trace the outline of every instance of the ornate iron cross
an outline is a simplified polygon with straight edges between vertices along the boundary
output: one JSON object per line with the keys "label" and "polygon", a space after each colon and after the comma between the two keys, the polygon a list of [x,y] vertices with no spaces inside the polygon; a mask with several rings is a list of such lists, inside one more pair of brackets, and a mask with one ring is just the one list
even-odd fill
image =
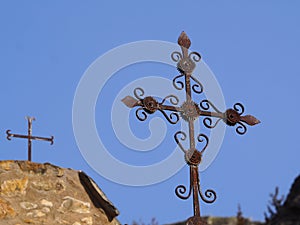
{"label": "ornate iron cross", "polygon": [[7,130],[6,132],[8,141],[9,140],[11,140],[11,137],[21,138],[28,139],[28,161],[31,161],[32,157],[32,140],[36,140],[49,141],[52,146],[54,142],[54,137],[52,136],[49,138],[36,136],[32,136],[32,121],[36,120],[34,119],[36,118],[27,116],[26,118],[28,121],[28,135],[14,134],[10,133],[11,131],[12,130]]}
{"label": "ornate iron cross", "polygon": [[[246,133],[247,129],[245,124],[252,126],[261,122],[251,115],[241,115],[245,112],[242,103],[236,103],[233,107],[222,112],[211,102],[207,99],[203,100],[198,104],[192,100],[192,93],[199,94],[203,93],[203,86],[196,77],[192,75],[197,63],[201,60],[200,54],[196,52],[188,52],[191,42],[185,32],[182,32],[178,39],[178,43],[182,51],[181,53],[176,51],[171,54],[172,60],[177,63],[177,68],[180,74],[173,79],[173,85],[177,90],[181,90],[185,89],[186,95],[185,101],[179,106],[179,100],[177,96],[171,95],[167,96],[160,102],[151,96],[144,97],[144,90],[139,87],[134,90],[134,97],[128,96],[122,100],[125,105],[131,108],[137,107],[136,114],[137,118],[141,121],[147,120],[147,115],[155,112],[159,110],[171,124],[175,124],[179,121],[180,117],[188,123],[188,135],[182,131],[175,132],[174,138],[179,147],[184,153],[186,162],[190,168],[190,183],[189,190],[183,185],[177,186],[175,190],[176,195],[180,198],[186,200],[193,194],[193,198],[194,216],[187,219],[187,224],[194,224],[201,225],[206,224],[200,215],[199,196],[205,203],[213,203],[216,199],[216,191],[209,189],[203,193],[200,188],[200,184],[198,166],[201,162],[202,156],[208,145],[209,139],[205,134],[201,133],[195,137],[194,123],[199,117],[203,117],[203,123],[206,128],[214,128],[221,120],[230,126],[236,126],[236,132],[241,135]],[[187,136],[189,141],[189,148],[186,150],[180,142],[186,140]],[[201,150],[197,149],[197,142],[206,144]],[[167,115],[166,111],[172,112]],[[214,122],[212,118],[216,118]]]}

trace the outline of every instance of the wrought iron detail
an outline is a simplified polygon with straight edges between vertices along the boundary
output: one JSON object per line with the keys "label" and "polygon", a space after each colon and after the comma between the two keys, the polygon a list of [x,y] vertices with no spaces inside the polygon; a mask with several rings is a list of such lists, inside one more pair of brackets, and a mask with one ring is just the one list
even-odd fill
{"label": "wrought iron detail", "polygon": [[198,166],[201,162],[202,158],[202,153],[197,150],[196,148],[192,148],[185,152],[185,159],[187,164],[190,165]]}
{"label": "wrought iron detail", "polygon": [[161,112],[165,117],[168,121],[168,122],[172,124],[176,124],[179,120],[179,116],[177,112],[173,112],[168,115],[164,110],[160,109]]}
{"label": "wrought iron detail", "polygon": [[235,126],[237,123],[238,125],[236,128],[236,132],[241,135],[245,134],[247,130],[247,127],[244,125],[247,124],[251,126],[252,126],[257,124],[261,122],[253,116],[252,115],[248,115],[242,116],[242,115],[244,112],[244,106],[240,103],[236,103],[235,105],[234,103],[233,109],[227,109],[224,115],[224,117],[223,119],[226,124],[230,126]]}
{"label": "wrought iron detail", "polygon": [[212,203],[216,200],[217,196],[215,191],[211,189],[207,189],[204,193],[204,195],[202,192],[200,188],[200,184],[199,186],[199,194],[202,200],[207,203],[211,204]]}
{"label": "wrought iron detail", "polygon": [[191,195],[192,187],[190,183],[188,194],[185,197],[184,194],[185,194],[187,190],[185,186],[184,185],[180,185],[175,188],[175,194],[180,198],[184,200],[188,199]]}
{"label": "wrought iron detail", "polygon": [[209,143],[209,139],[206,134],[200,133],[202,134],[199,134],[197,138],[198,142],[203,143],[201,142],[205,141],[205,145],[200,152],[202,153],[200,154],[204,153],[204,152],[206,149]]}
{"label": "wrought iron detail", "polygon": [[[246,133],[247,129],[246,124],[252,126],[261,122],[253,116],[249,115],[243,116],[244,111],[244,106],[240,103],[234,104],[233,108],[228,109],[222,113],[213,103],[206,99],[197,104],[192,99],[192,93],[199,94],[203,93],[204,88],[200,81],[196,77],[192,75],[197,63],[201,60],[201,55],[196,52],[189,52],[191,42],[185,32],[182,32],[178,39],[178,43],[182,52],[174,51],[171,55],[171,59],[176,63],[177,69],[181,74],[175,76],[172,82],[175,89],[180,90],[184,90],[186,94],[186,100],[178,107],[179,101],[178,97],[171,95],[167,96],[160,102],[151,96],[144,96],[145,92],[142,88],[138,88],[134,89],[134,97],[127,96],[121,101],[130,108],[137,107],[136,114],[137,118],[142,121],[146,120],[148,115],[160,111],[171,124],[176,124],[181,118],[188,123],[188,134],[182,131],[177,131],[174,135],[175,141],[184,154],[185,159],[190,169],[190,183],[187,190],[186,186],[182,185],[177,186],[174,193],[180,198],[186,200],[193,194],[193,198],[194,216],[189,218],[186,224],[190,225],[195,224],[200,225],[205,224],[201,218],[200,211],[199,198],[206,203],[212,203],[216,200],[217,196],[216,192],[211,189],[207,189],[204,193],[201,191],[198,167],[201,162],[204,153],[209,143],[209,137],[202,133],[195,138],[194,122],[200,117],[202,117],[204,126],[210,129],[214,128],[222,121],[229,126],[236,126],[236,132],[241,135]],[[188,140],[190,146],[186,149],[181,143]],[[201,151],[197,149],[197,144],[202,145]]]}
{"label": "wrought iron detail", "polygon": [[173,79],[173,86],[178,90],[182,90],[184,87],[184,83],[182,81],[178,81],[179,77],[180,78],[185,76],[182,74],[181,74],[177,76]]}
{"label": "wrought iron detail", "polygon": [[176,142],[182,151],[185,153],[186,151],[182,145],[179,140],[179,138],[178,136],[181,135],[182,137],[180,138],[182,141],[186,140],[187,135],[186,134],[186,133],[182,131],[179,131],[175,133],[174,138]]}
{"label": "wrought iron detail", "polygon": [[181,107],[181,117],[186,121],[193,121],[197,119],[200,116],[201,112],[199,108],[196,103],[195,103],[191,101],[187,101],[183,103]]}
{"label": "wrought iron detail", "polygon": [[[197,94],[201,94],[203,92],[203,88],[204,89],[202,84],[193,76],[189,77],[197,84],[193,84],[192,86],[192,90]],[[197,90],[198,89],[200,90]]]}

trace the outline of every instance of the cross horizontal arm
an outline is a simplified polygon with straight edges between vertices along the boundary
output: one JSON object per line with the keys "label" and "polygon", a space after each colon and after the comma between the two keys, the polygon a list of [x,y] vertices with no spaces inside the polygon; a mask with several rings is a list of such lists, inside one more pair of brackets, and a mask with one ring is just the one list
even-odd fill
{"label": "cross horizontal arm", "polygon": [[[137,99],[131,96],[126,96],[126,97],[122,99],[122,101],[127,107],[132,108],[133,108],[137,106],[145,107],[143,108],[150,110],[148,111],[157,110],[165,110],[181,112],[182,111],[181,107],[177,107],[170,105],[168,105],[162,104],[167,100],[165,99],[161,102],[160,103],[151,96],[146,96],[145,98],[141,99]],[[171,100],[171,102],[173,105],[177,105],[178,104],[178,100],[175,101],[175,102]],[[165,97],[167,98],[170,97],[170,96]],[[172,97],[176,97],[174,96],[172,96]]]}
{"label": "cross horizontal arm", "polygon": [[200,116],[206,116],[218,118],[225,119],[226,115],[225,117],[225,113],[217,112],[204,111],[200,110]]}
{"label": "cross horizontal arm", "polygon": [[8,138],[6,139],[11,140],[11,137],[21,138],[33,140],[36,140],[49,141],[52,146],[54,142],[54,136],[51,136],[50,138],[35,136],[31,136],[19,134],[14,134],[10,133],[10,130],[8,130],[6,131],[7,137]]}
{"label": "cross horizontal arm", "polygon": [[167,105],[159,105],[159,109],[161,110],[165,110],[177,112],[181,112],[183,110],[179,107],[178,107]]}
{"label": "cross horizontal arm", "polygon": [[50,143],[52,146],[54,142],[54,136],[51,136],[51,138],[48,138],[36,136],[31,136],[31,139],[34,140],[39,140],[51,142]]}
{"label": "cross horizontal arm", "polygon": [[[174,105],[178,105],[179,101],[177,97],[173,95],[169,95],[164,98],[161,102],[159,102],[154,98],[151,96],[147,96],[143,98],[142,99],[140,95],[137,95],[137,90],[141,91],[143,96],[144,91],[140,88],[136,88],[134,93],[136,98],[135,98],[131,96],[126,96],[126,97],[122,99],[122,101],[127,107],[131,108],[138,107],[137,111],[136,109],[136,114],[137,118],[141,121],[145,121],[147,118],[147,114],[152,114],[158,110],[159,111],[160,111],[171,124],[176,124],[179,120],[179,116],[178,112],[181,112],[181,107],[178,107],[174,106]],[[167,99],[173,106],[171,105],[166,105],[164,104]],[[172,111],[172,113],[168,114],[164,111]]]}

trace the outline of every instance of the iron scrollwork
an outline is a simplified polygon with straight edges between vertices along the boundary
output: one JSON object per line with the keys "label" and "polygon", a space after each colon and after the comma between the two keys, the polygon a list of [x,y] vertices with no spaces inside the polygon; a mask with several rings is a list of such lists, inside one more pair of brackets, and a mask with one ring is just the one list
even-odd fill
{"label": "iron scrollwork", "polygon": [[[186,133],[182,131],[179,131],[174,134],[174,138],[177,144],[184,153],[186,152],[185,148],[183,146],[180,141],[181,139],[182,141],[186,140],[187,135],[186,134]],[[181,137],[178,136],[181,135]]]}
{"label": "iron scrollwork", "polygon": [[[247,130],[245,123],[251,126],[252,126],[257,124],[261,122],[253,116],[252,115],[248,115],[242,116],[245,110],[244,106],[240,103],[238,103],[234,104],[233,108],[228,109],[223,113],[211,102],[208,100],[202,100],[199,105],[202,110],[202,114],[205,115],[203,122],[204,126],[211,129],[216,127],[218,123],[222,120],[229,126],[233,126],[238,125],[236,128],[236,132],[241,135],[245,134]],[[209,111],[211,107],[215,111],[213,112],[207,112]],[[213,118],[217,118],[213,123]]]}
{"label": "iron scrollwork", "polygon": [[183,185],[178,185],[175,189],[175,193],[179,198],[184,200],[188,199],[191,195],[192,187],[190,183],[188,194],[187,195],[183,195],[187,192],[187,188]]}
{"label": "iron scrollwork", "polygon": [[202,100],[199,105],[201,109],[206,111],[211,109],[209,108],[211,108],[217,113],[220,115],[221,115],[221,118],[218,118],[214,123],[212,117],[211,115],[210,115],[204,118],[203,121],[204,126],[211,129],[216,127],[218,123],[222,120],[222,113],[212,102],[206,99],[204,100]]}
{"label": "iron scrollwork", "polygon": [[[175,142],[183,152],[187,163],[190,169],[190,179],[189,190],[183,185],[178,185],[175,190],[175,194],[182,199],[187,199],[193,194],[194,216],[187,220],[196,224],[202,224],[199,205],[198,196],[206,203],[212,203],[216,200],[217,196],[215,191],[211,189],[207,189],[204,193],[201,191],[198,167],[202,160],[202,156],[207,148],[209,141],[208,136],[202,133],[195,138],[194,122],[200,117],[203,117],[203,122],[204,126],[210,129],[214,128],[222,121],[229,126],[237,126],[235,131],[239,134],[245,134],[247,130],[245,124],[252,126],[261,122],[253,116],[249,115],[243,116],[244,111],[244,106],[240,103],[234,104],[233,108],[228,109],[222,113],[213,103],[206,99],[197,104],[192,99],[192,93],[199,94],[203,93],[203,84],[192,74],[197,64],[201,59],[201,55],[196,52],[189,52],[191,42],[185,32],[182,32],[178,39],[178,43],[182,52],[175,51],[171,54],[171,58],[175,63],[180,74],[174,77],[173,82],[174,89],[181,90],[185,90],[186,94],[186,99],[179,107],[179,100],[177,96],[173,95],[168,95],[160,102],[151,96],[144,96],[146,92],[141,88],[134,89],[134,97],[128,96],[122,100],[124,104],[131,108],[137,107],[136,111],[136,115],[139,120],[145,121],[148,115],[160,111],[170,124],[176,124],[181,117],[188,124],[189,130],[188,134],[182,131],[178,131],[174,135]],[[188,140],[190,146],[186,149],[182,142]],[[203,145],[200,151],[196,148],[198,143]]]}
{"label": "iron scrollwork", "polygon": [[185,75],[181,74],[177,76],[173,79],[173,86],[178,90],[183,90],[184,86],[184,83],[183,82],[179,80],[177,80]]}
{"label": "iron scrollwork", "polygon": [[[139,88],[135,88],[133,92],[135,97],[127,96],[123,99],[122,100],[124,104],[131,108],[138,106],[135,113],[137,118],[141,121],[145,121],[148,117],[148,114],[152,114],[156,112],[158,110],[162,113],[169,123],[174,124],[175,124],[180,120],[177,110],[178,109],[174,106],[178,105],[179,101],[178,97],[174,95],[169,95],[164,98],[161,102],[158,102],[154,97],[150,96],[148,96],[144,97],[145,92],[142,88],[138,87]],[[166,105],[163,104],[168,100],[171,104],[173,106]],[[168,114],[164,111],[173,111],[169,114]]]}
{"label": "iron scrollwork", "polygon": [[199,186],[199,194],[202,200],[207,203],[211,204],[212,203],[216,200],[217,196],[215,191],[211,189],[207,189],[204,193],[204,195],[202,192],[200,188],[200,184]]}
{"label": "iron scrollwork", "polygon": [[236,103],[235,105],[234,103],[233,109],[228,109],[226,110],[224,119],[223,119],[227,125],[232,126],[238,125],[236,128],[236,132],[241,135],[245,134],[247,130],[247,128],[245,125],[245,123],[251,126],[252,126],[257,124],[261,122],[258,119],[251,115],[247,115],[243,116],[241,115],[245,112],[244,107],[241,103]]}

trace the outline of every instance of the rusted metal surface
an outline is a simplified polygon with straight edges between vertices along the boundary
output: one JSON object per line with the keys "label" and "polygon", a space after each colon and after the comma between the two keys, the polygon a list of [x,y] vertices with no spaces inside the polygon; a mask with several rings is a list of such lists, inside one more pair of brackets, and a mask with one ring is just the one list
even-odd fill
{"label": "rusted metal surface", "polygon": [[[206,223],[201,218],[200,212],[199,195],[201,200],[207,203],[213,203],[216,199],[216,192],[210,189],[206,190],[203,195],[200,186],[200,181],[199,177],[198,166],[201,162],[202,156],[207,147],[209,140],[205,134],[201,133],[195,135],[194,122],[201,117],[203,121],[204,126],[211,129],[217,126],[220,121],[224,121],[227,125],[236,127],[236,132],[241,135],[245,134],[247,130],[246,124],[252,126],[261,122],[253,116],[249,115],[243,115],[244,111],[244,106],[240,103],[234,104],[233,108],[228,109],[222,113],[213,103],[206,99],[202,101],[198,104],[192,100],[192,93],[199,94],[203,93],[204,88],[200,81],[192,75],[197,63],[201,60],[200,54],[196,52],[188,52],[191,42],[185,32],[182,32],[178,39],[178,43],[181,48],[181,52],[176,51],[171,54],[172,60],[177,63],[177,68],[180,73],[173,80],[173,85],[176,90],[185,90],[186,99],[180,106],[178,97],[174,95],[167,96],[160,102],[151,96],[145,96],[144,90],[140,87],[133,89],[134,97],[128,95],[122,100],[124,104],[130,108],[136,108],[136,117],[141,121],[145,121],[150,114],[160,111],[171,124],[176,124],[181,118],[188,123],[189,132],[188,135],[182,131],[175,132],[174,138],[179,147],[184,153],[185,160],[190,167],[190,183],[188,191],[184,185],[179,185],[175,190],[176,195],[182,199],[187,199],[193,194],[194,216],[187,220],[187,224],[196,224],[201,225]],[[185,149],[180,141],[184,141],[188,138],[189,142],[189,149]],[[198,142],[205,145],[200,150],[196,148]]]}
{"label": "rusted metal surface", "polygon": [[19,134],[15,134],[11,133],[11,130],[7,130],[6,132],[8,141],[9,139],[10,141],[12,137],[27,139],[28,141],[28,161],[31,161],[32,159],[32,140],[38,140],[51,142],[50,143],[52,146],[54,142],[54,137],[52,136],[49,138],[37,136],[32,136],[32,122],[36,120],[34,119],[36,118],[27,116],[26,118],[28,122],[28,134],[26,135]]}

